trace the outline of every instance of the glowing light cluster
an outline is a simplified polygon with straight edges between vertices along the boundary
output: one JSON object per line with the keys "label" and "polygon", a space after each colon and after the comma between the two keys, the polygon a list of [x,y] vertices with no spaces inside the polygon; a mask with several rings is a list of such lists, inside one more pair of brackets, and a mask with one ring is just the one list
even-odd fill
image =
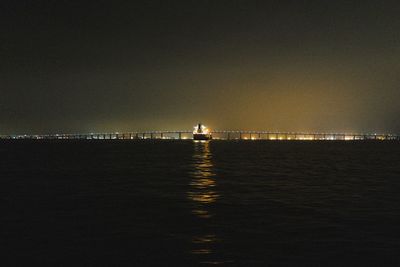
{"label": "glowing light cluster", "polygon": [[194,130],[193,133],[196,134],[209,134],[209,130],[206,126],[199,124],[201,125],[198,125],[194,126]]}

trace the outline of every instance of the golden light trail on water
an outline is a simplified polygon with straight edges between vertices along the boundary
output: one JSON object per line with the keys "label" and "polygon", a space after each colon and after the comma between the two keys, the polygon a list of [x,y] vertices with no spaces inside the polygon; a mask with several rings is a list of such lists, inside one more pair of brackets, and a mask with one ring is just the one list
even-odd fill
{"label": "golden light trail on water", "polygon": [[201,229],[204,231],[192,237],[192,241],[193,247],[190,253],[199,257],[200,263],[207,264],[218,264],[223,262],[215,259],[216,253],[213,247],[216,243],[221,241],[212,230],[206,230],[210,220],[214,214],[210,211],[212,204],[216,203],[220,196],[216,188],[217,184],[216,179],[216,174],[214,173],[212,159],[212,154],[210,150],[210,141],[193,141],[194,153],[192,158],[193,162],[192,166],[193,168],[190,174],[191,179],[189,183],[190,189],[187,193],[187,197],[193,203],[192,213],[196,218],[200,219]]}

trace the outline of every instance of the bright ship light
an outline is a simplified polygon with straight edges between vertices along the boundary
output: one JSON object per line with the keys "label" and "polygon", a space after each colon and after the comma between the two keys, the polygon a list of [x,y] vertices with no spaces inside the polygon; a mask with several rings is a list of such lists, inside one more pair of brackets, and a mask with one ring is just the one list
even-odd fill
{"label": "bright ship light", "polygon": [[195,127],[194,125],[194,129],[193,134],[207,134],[209,133],[209,129],[205,126],[204,125],[200,125],[200,128],[197,124]]}
{"label": "bright ship light", "polygon": [[196,140],[211,140],[212,138],[210,130],[205,126],[200,123],[198,125],[194,127],[193,135],[193,139]]}

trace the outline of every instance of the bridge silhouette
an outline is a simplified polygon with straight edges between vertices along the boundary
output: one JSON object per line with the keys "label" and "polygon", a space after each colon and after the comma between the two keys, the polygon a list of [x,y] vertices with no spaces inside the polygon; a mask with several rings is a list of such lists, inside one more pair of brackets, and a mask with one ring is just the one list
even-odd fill
{"label": "bridge silhouette", "polygon": [[[395,140],[400,141],[400,135],[394,134],[382,134],[370,133],[366,134],[358,133],[329,133],[307,132],[290,132],[258,131],[236,130],[216,130],[211,131],[214,140],[294,140],[355,140]],[[133,140],[156,139],[181,140],[188,139],[192,139],[193,131],[185,130],[179,130],[173,131],[168,130],[164,131],[147,131],[125,132],[101,133],[89,133],[67,134],[34,134],[0,135],[0,139],[22,139],[45,140]]]}

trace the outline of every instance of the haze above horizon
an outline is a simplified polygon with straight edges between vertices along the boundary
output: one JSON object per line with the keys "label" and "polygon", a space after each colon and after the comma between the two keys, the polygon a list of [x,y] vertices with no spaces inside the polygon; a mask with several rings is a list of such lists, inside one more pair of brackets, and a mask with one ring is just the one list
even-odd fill
{"label": "haze above horizon", "polygon": [[5,0],[0,2],[0,17],[2,28],[0,47],[0,134],[25,133],[88,132],[107,132],[160,129],[165,130],[189,129],[199,120],[213,129],[231,129],[285,131],[399,133],[400,129],[399,113],[400,85],[400,4],[396,1],[190,1],[155,1],[138,3],[130,1],[17,1]]}

